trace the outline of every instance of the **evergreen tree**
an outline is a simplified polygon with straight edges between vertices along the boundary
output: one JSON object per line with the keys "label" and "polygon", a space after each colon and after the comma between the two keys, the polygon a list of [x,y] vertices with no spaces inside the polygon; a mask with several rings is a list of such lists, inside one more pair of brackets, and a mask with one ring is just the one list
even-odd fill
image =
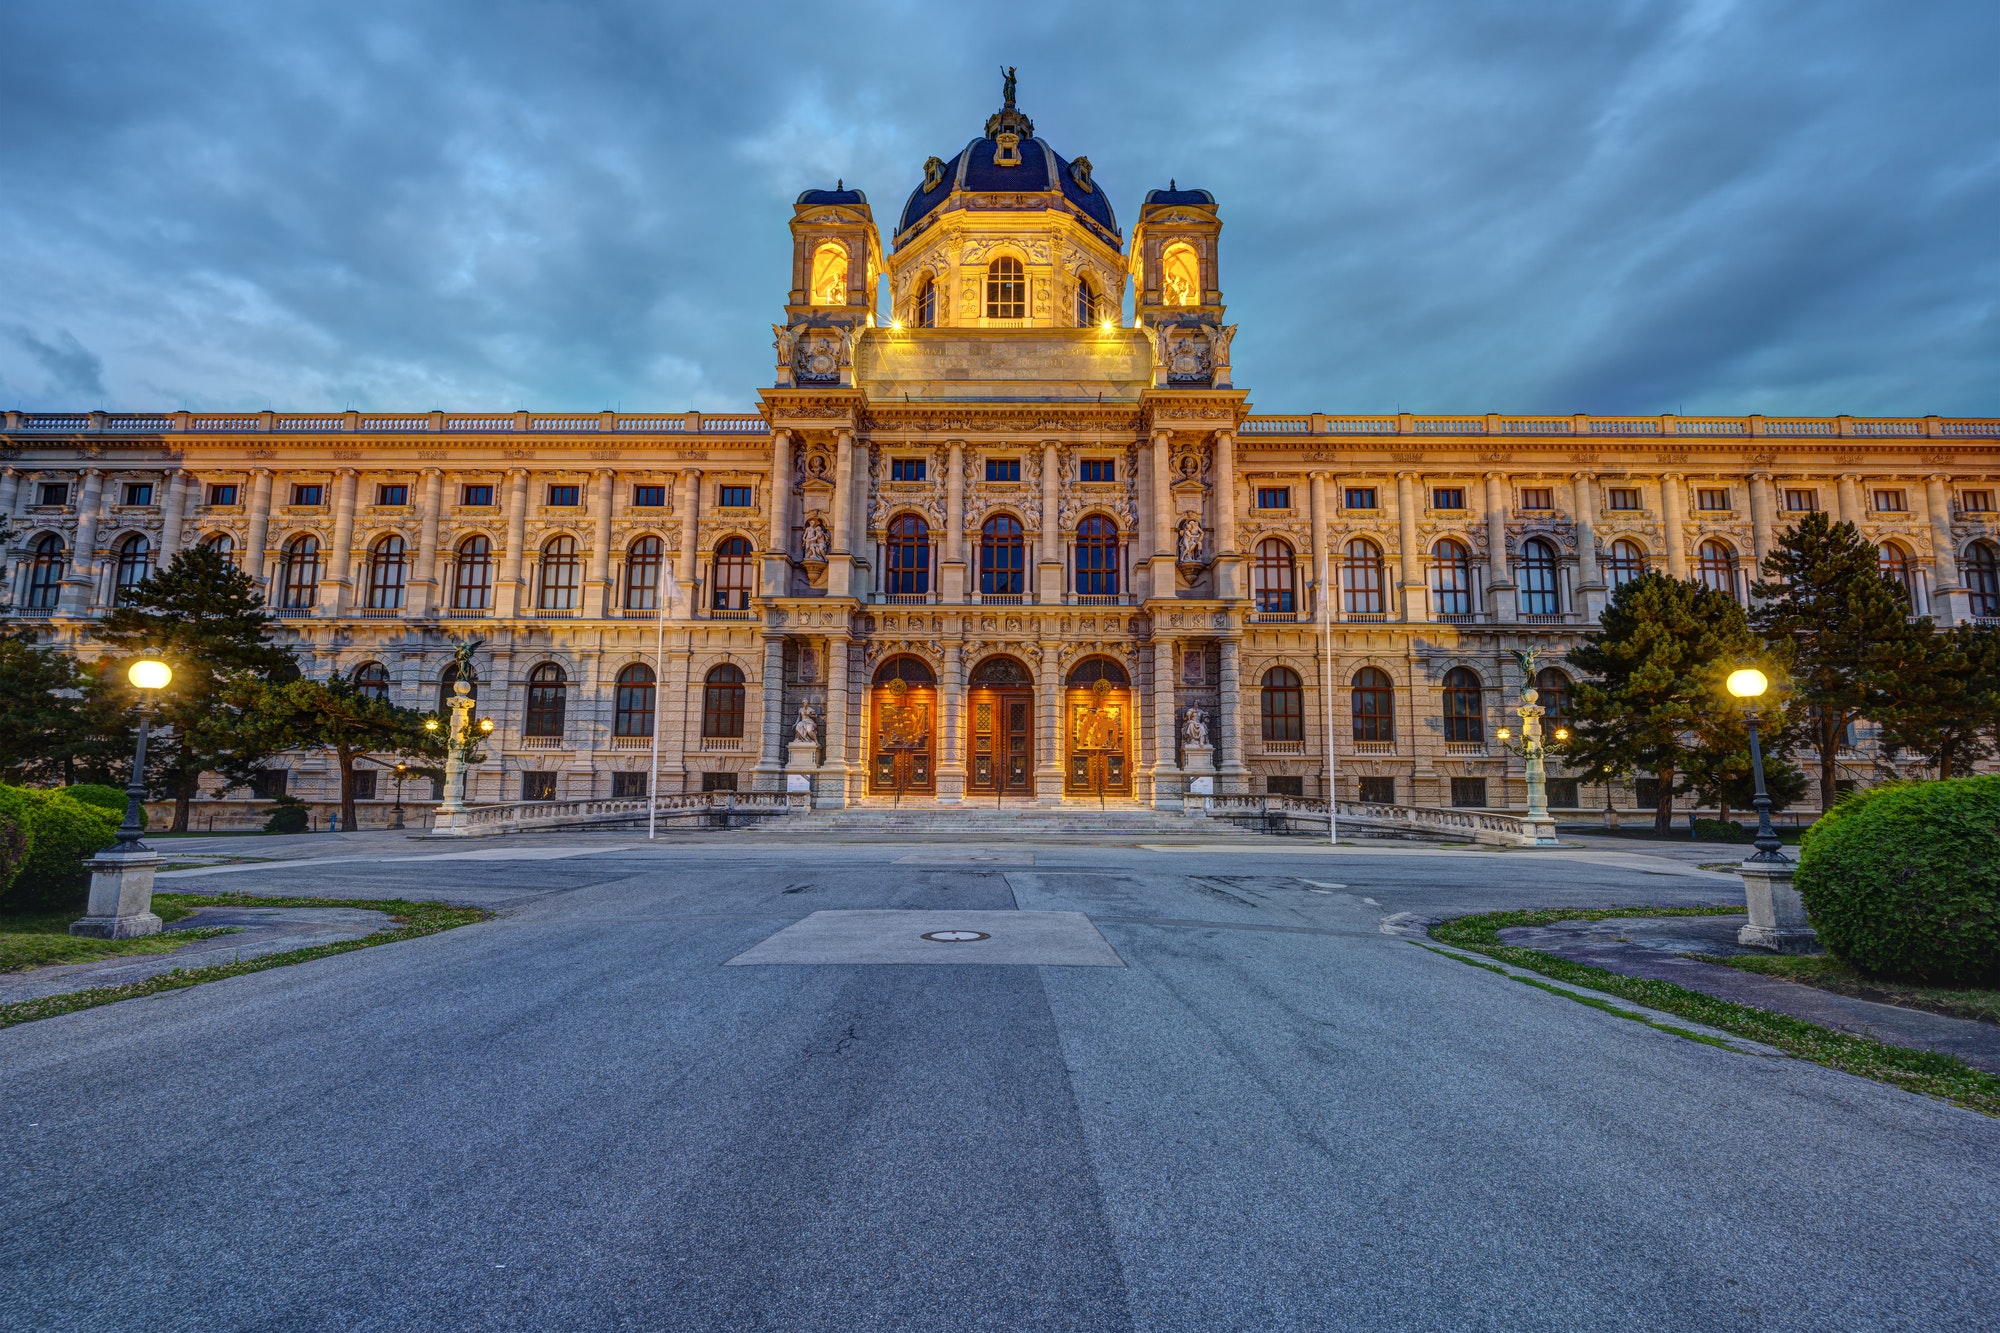
{"label": "evergreen tree", "polygon": [[1655,831],[1671,832],[1674,783],[1694,770],[1703,773],[1714,761],[1716,736],[1727,734],[1730,716],[1739,714],[1723,683],[1730,670],[1766,657],[1737,600],[1698,583],[1650,572],[1621,586],[1603,613],[1600,630],[1566,655],[1568,664],[1583,674],[1574,690],[1565,763],[1571,770],[1651,773],[1658,779]]}
{"label": "evergreen tree", "polygon": [[444,757],[443,733],[430,733],[423,723],[431,715],[367,695],[338,674],[325,680],[298,679],[237,689],[235,703],[244,708],[249,729],[257,733],[259,746],[267,752],[295,749],[328,751],[335,757],[339,770],[342,828],[355,829],[354,764],[364,756],[382,755],[436,761]]}
{"label": "evergreen tree", "polygon": [[1995,753],[1995,731],[2000,728],[2000,627],[1966,624],[1921,638],[1917,653],[1892,702],[1876,713],[1883,748],[1891,757],[1904,750],[1916,754],[1943,779],[1972,774],[1974,763]]}
{"label": "evergreen tree", "polygon": [[63,766],[72,760],[87,733],[86,690],[92,680],[70,656],[56,649],[37,646],[35,633],[0,634],[0,780],[18,782],[28,779],[50,780],[72,776]]}
{"label": "evergreen tree", "polygon": [[277,628],[250,576],[210,547],[198,546],[178,552],[169,564],[126,594],[124,604],[107,614],[95,635],[113,649],[106,685],[123,685],[123,662],[142,652],[158,652],[174,668],[174,680],[158,701],[154,740],[149,740],[148,777],[176,802],[171,832],[187,832],[189,807],[203,772],[219,772],[236,784],[244,783],[272,752],[256,743],[261,731],[248,727],[229,687],[239,680],[278,682],[298,678],[298,668],[290,650],[272,637]]}
{"label": "evergreen tree", "polygon": [[1792,704],[1808,710],[1801,726],[1819,761],[1821,809],[1830,809],[1836,799],[1837,756],[1849,726],[1858,718],[1888,716],[1922,659],[1933,628],[1928,618],[1912,621],[1907,593],[1898,581],[1880,573],[1878,549],[1850,522],[1833,522],[1822,512],[1808,513],[1786,533],[1762,564],[1769,578],[1753,587],[1759,603],[1752,619],[1758,629],[1791,663]]}

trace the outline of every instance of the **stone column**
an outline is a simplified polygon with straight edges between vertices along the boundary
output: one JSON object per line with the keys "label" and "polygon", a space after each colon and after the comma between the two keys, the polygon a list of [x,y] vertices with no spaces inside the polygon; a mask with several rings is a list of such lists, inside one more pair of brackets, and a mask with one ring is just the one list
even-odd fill
{"label": "stone column", "polygon": [[829,555],[827,581],[827,597],[853,597],[854,495],[854,437],[852,431],[843,429],[836,434],[836,455],[834,483],[832,549]]}
{"label": "stone column", "polygon": [[1176,564],[1177,541],[1171,488],[1172,436],[1169,430],[1157,429],[1152,432],[1149,453],[1150,480],[1152,495],[1152,540],[1153,564],[1151,596],[1155,598],[1170,598],[1176,595],[1178,588]]}
{"label": "stone column", "polygon": [[273,479],[270,469],[258,468],[253,470],[250,488],[247,534],[241,556],[241,568],[250,575],[260,590],[266,586],[269,509]]}
{"label": "stone column", "polygon": [[762,729],[761,755],[753,777],[753,789],[763,791],[780,791],[784,789],[785,747],[786,738],[783,679],[783,659],[784,635],[765,634],[761,677]]}
{"label": "stone column", "polygon": [[60,600],[61,612],[68,615],[85,615],[91,609],[96,599],[98,570],[96,556],[97,534],[102,504],[102,470],[88,467],[82,472],[83,480],[76,507],[78,516],[69,574],[64,578]]}
{"label": "stone column", "polygon": [[1662,517],[1664,532],[1664,551],[1668,575],[1678,579],[1685,579],[1688,575],[1685,523],[1685,509],[1686,501],[1684,481],[1679,473],[1667,473],[1661,477]]}
{"label": "stone column", "polygon": [[1775,547],[1775,498],[1771,474],[1759,471],[1749,477],[1749,504],[1752,522],[1753,555],[1760,574],[1764,560]]}
{"label": "stone column", "polygon": [[1038,665],[1037,738],[1036,792],[1038,805],[1056,805],[1061,803],[1064,780],[1063,758],[1060,752],[1062,696],[1061,676],[1062,668],[1058,659],[1058,645],[1053,641],[1045,640],[1041,642],[1042,654]]}
{"label": "stone column", "polygon": [[793,438],[790,430],[773,430],[773,446],[769,486],[769,522],[762,565],[762,596],[781,597],[789,595],[791,590],[790,543],[790,502],[793,483]]}
{"label": "stone column", "polygon": [[1316,621],[1322,614],[1330,614],[1337,620],[1339,612],[1339,602],[1327,601],[1323,605],[1319,599],[1333,597],[1330,581],[1332,566],[1326,490],[1330,474],[1318,470],[1309,475],[1309,517],[1312,538],[1311,553],[1313,577],[1315,584],[1314,599],[1309,609]]}
{"label": "stone column", "polygon": [[685,611],[673,610],[669,614],[684,614],[689,618],[696,618],[701,604],[697,584],[698,566],[698,515],[702,470],[690,468],[682,472],[679,522],[677,564],[678,597],[683,600]]}
{"label": "stone column", "polygon": [[848,792],[850,737],[858,720],[850,688],[850,641],[844,633],[829,636],[826,646],[826,704],[824,722],[826,738],[825,761],[821,768],[821,780],[815,787],[814,804],[822,808],[841,808],[847,804]]}
{"label": "stone column", "polygon": [[588,580],[583,603],[585,616],[601,619],[613,608],[611,567],[612,557],[612,525],[614,501],[615,473],[609,469],[598,469],[591,474],[594,485],[591,502],[593,527]]}
{"label": "stone column", "polygon": [[[160,548],[157,554],[156,568],[164,568],[180,548],[185,509],[189,490],[196,479],[182,471],[165,473]],[[0,514],[4,514],[8,507],[5,497],[0,497]]]}
{"label": "stone column", "polygon": [[948,442],[946,489],[946,540],[940,572],[939,593],[944,602],[963,602],[967,598],[970,576],[964,517],[963,486],[963,441],[953,440]]}
{"label": "stone column", "polygon": [[1046,604],[1061,604],[1066,587],[1063,564],[1062,527],[1060,512],[1060,467],[1058,442],[1051,440],[1043,442],[1040,479],[1042,501],[1040,555],[1038,571],[1039,601]]}
{"label": "stone column", "polygon": [[1237,509],[1238,501],[1234,460],[1234,437],[1232,431],[1222,430],[1215,433],[1214,446],[1213,490],[1215,537],[1215,596],[1228,599],[1242,597],[1241,558],[1237,548]]}
{"label": "stone column", "polygon": [[497,615],[510,618],[521,613],[527,600],[524,594],[524,548],[529,475],[526,469],[515,468],[508,471],[507,507],[505,545],[497,594]]}
{"label": "stone column", "polygon": [[1572,476],[1577,545],[1577,564],[1578,576],[1575,609],[1581,611],[1587,621],[1595,622],[1599,619],[1606,599],[1606,589],[1597,558],[1596,522],[1596,478],[1594,473],[1582,472]]}
{"label": "stone column", "polygon": [[1859,525],[1864,518],[1864,508],[1859,486],[1860,478],[1859,474],[1846,473],[1839,476],[1837,485],[1839,520]]}
{"label": "stone column", "polygon": [[1940,625],[1955,624],[1969,614],[1969,604],[1960,579],[1954,535],[1952,531],[1948,475],[1932,474],[1925,478],[1925,497],[1931,531],[1934,563],[1934,579],[1932,589],[1932,614]]}
{"label": "stone column", "polygon": [[1400,584],[1403,617],[1406,622],[1418,623],[1427,620],[1427,612],[1418,526],[1417,474],[1405,471],[1396,475],[1401,550],[1399,556],[1401,577]]}
{"label": "stone column", "polygon": [[336,474],[333,532],[327,553],[327,564],[321,581],[318,614],[331,619],[345,614],[352,603],[349,594],[351,586],[354,513],[358,483],[357,469],[341,467]]}
{"label": "stone column", "polygon": [[1487,527],[1489,612],[1495,621],[1510,622],[1515,619],[1515,584],[1511,577],[1506,540],[1506,522],[1509,505],[1509,481],[1506,473],[1490,472],[1485,475],[1485,502]]}
{"label": "stone column", "polygon": [[1154,716],[1153,803],[1156,808],[1181,809],[1183,788],[1175,762],[1178,722],[1176,662],[1176,644],[1163,638],[1156,638],[1151,648]]}
{"label": "stone column", "polygon": [[439,593],[441,581],[438,565],[439,524],[442,507],[442,470],[437,468],[425,468],[422,474],[422,517],[415,575],[408,594],[408,602],[421,617],[437,615],[441,600]]}
{"label": "stone column", "polygon": [[1240,728],[1240,641],[1233,636],[1220,639],[1219,704],[1215,737],[1218,753],[1218,792],[1240,794],[1247,789],[1248,770],[1242,759]]}
{"label": "stone column", "polygon": [[946,644],[942,686],[940,741],[942,753],[937,756],[937,801],[944,804],[960,803],[963,799],[966,779],[965,745],[962,739],[965,669],[963,644],[956,642]]}

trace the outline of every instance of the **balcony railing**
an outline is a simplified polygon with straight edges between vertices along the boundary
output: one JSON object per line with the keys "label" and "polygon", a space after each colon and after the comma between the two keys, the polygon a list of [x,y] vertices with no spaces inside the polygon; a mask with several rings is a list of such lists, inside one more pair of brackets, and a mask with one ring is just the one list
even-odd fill
{"label": "balcony railing", "polygon": [[757,612],[750,609],[711,609],[705,613],[705,618],[716,620],[746,621],[756,618]]}
{"label": "balcony railing", "polygon": [[532,750],[556,750],[568,748],[564,736],[524,736],[519,739],[518,748]]}
{"label": "balcony railing", "polygon": [[1304,740],[1264,740],[1262,744],[1263,754],[1271,756],[1300,756],[1304,754]]}
{"label": "balcony railing", "polygon": [[707,753],[729,753],[742,751],[744,747],[744,739],[739,737],[705,737],[700,738],[700,751]]}
{"label": "balcony railing", "polygon": [[1453,614],[1440,614],[1433,617],[1437,623],[1463,625],[1478,624],[1482,618],[1481,613],[1455,613]]}
{"label": "balcony railing", "polygon": [[1296,611],[1254,611],[1247,616],[1248,622],[1254,624],[1294,624],[1307,622],[1312,619],[1309,613]]}
{"label": "balcony railing", "polygon": [[1125,604],[1125,599],[1123,595],[1097,595],[1077,594],[1074,598],[1074,604],[1080,606],[1119,606]]}
{"label": "balcony railing", "polygon": [[451,607],[445,609],[443,614],[448,618],[458,619],[491,618],[496,614],[493,609],[486,607],[471,608],[457,607]]}
{"label": "balcony railing", "polygon": [[649,749],[652,744],[652,738],[649,734],[645,736],[613,736],[610,740],[610,748],[617,750],[640,750]]}
{"label": "balcony railing", "polygon": [[365,619],[401,619],[405,614],[404,608],[360,608],[351,613],[358,618]]}
{"label": "balcony railing", "polygon": [[977,595],[976,599],[979,604],[986,605],[1018,606],[1026,604],[1028,598],[1023,594],[982,594]]}
{"label": "balcony railing", "polygon": [[882,603],[893,605],[926,605],[932,603],[934,597],[929,593],[895,594],[883,594]]}
{"label": "balcony railing", "polygon": [[1487,745],[1483,742],[1455,742],[1449,741],[1445,743],[1445,752],[1448,756],[1471,757],[1484,757],[1487,753]]}
{"label": "balcony railing", "polygon": [[1373,756],[1388,756],[1396,754],[1396,744],[1392,741],[1358,741],[1353,744],[1356,755]]}

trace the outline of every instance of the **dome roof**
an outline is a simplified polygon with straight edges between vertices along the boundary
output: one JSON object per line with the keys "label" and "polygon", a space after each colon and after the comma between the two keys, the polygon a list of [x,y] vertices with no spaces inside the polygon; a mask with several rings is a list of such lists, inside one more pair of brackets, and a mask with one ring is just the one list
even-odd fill
{"label": "dome roof", "polygon": [[849,190],[844,187],[844,180],[839,180],[834,190],[809,189],[798,195],[796,206],[817,205],[866,205],[865,193],[857,189]]}
{"label": "dome roof", "polygon": [[[1106,192],[1091,180],[1088,159],[1074,163],[1058,154],[1043,140],[1033,135],[1033,122],[1014,108],[1010,89],[1007,105],[987,122],[986,133],[943,164],[932,187],[920,186],[910,195],[896,228],[899,236],[918,224],[957,192],[1018,194],[1060,191],[1061,197],[1116,246],[1122,237]],[[1019,136],[1020,165],[1000,166],[994,162],[1000,146],[996,135],[1010,132]]]}
{"label": "dome roof", "polygon": [[1177,182],[1170,182],[1169,189],[1148,191],[1143,207],[1175,205],[1198,205],[1215,206],[1216,200],[1209,191],[1198,189],[1182,190],[1177,187]]}

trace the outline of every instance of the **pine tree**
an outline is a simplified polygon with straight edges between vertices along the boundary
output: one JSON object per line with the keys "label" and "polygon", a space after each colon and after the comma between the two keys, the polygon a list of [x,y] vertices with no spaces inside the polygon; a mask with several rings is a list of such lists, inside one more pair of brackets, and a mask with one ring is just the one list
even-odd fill
{"label": "pine tree", "polygon": [[368,695],[339,675],[324,680],[301,679],[235,690],[235,702],[245,710],[247,728],[257,734],[260,747],[270,751],[295,749],[328,751],[335,757],[339,772],[342,828],[355,829],[354,764],[364,756],[384,755],[437,761],[444,756],[443,737],[425,730],[426,713]]}
{"label": "pine tree", "polygon": [[272,637],[277,629],[251,577],[210,547],[198,546],[177,553],[171,563],[127,593],[123,604],[105,617],[94,635],[113,649],[113,670],[107,674],[107,686],[123,682],[122,661],[142,652],[158,652],[174,668],[174,679],[159,701],[154,740],[149,740],[148,777],[176,802],[172,832],[187,832],[190,805],[203,772],[217,772],[239,784],[274,752],[255,743],[259,732],[245,726],[241,709],[230,702],[229,684],[239,680],[275,682],[298,678],[298,668],[290,650]]}
{"label": "pine tree", "polygon": [[1921,661],[1933,629],[1927,617],[1912,621],[1907,593],[1899,582],[1879,572],[1879,552],[1851,522],[1832,522],[1824,512],[1808,513],[1784,535],[1762,564],[1768,579],[1753,587],[1759,601],[1752,623],[1790,661],[1791,703],[1808,711],[1801,726],[1819,761],[1821,808],[1830,809],[1836,799],[1837,757],[1849,727],[1859,717],[1878,718],[1890,714]]}
{"label": "pine tree", "polygon": [[17,782],[30,778],[47,779],[62,776],[62,764],[73,757],[87,730],[85,700],[89,678],[71,657],[59,650],[37,646],[33,632],[18,634],[0,633],[0,779]]}
{"label": "pine tree", "polygon": [[1966,625],[1936,632],[1920,641],[1919,651],[1892,702],[1877,712],[1883,749],[1891,756],[1906,750],[1918,756],[1943,779],[1970,774],[1975,763],[1995,753],[1995,731],[2000,728],[2000,627]]}
{"label": "pine tree", "polygon": [[1698,583],[1650,573],[1623,584],[1604,611],[1600,630],[1567,655],[1567,663],[1582,674],[1575,687],[1565,762],[1572,770],[1651,773],[1659,780],[1654,830],[1670,833],[1676,780],[1711,764],[1714,748],[1703,739],[1715,737],[1737,710],[1722,684],[1730,670],[1766,658],[1764,647],[1750,630],[1743,608],[1732,598]]}

